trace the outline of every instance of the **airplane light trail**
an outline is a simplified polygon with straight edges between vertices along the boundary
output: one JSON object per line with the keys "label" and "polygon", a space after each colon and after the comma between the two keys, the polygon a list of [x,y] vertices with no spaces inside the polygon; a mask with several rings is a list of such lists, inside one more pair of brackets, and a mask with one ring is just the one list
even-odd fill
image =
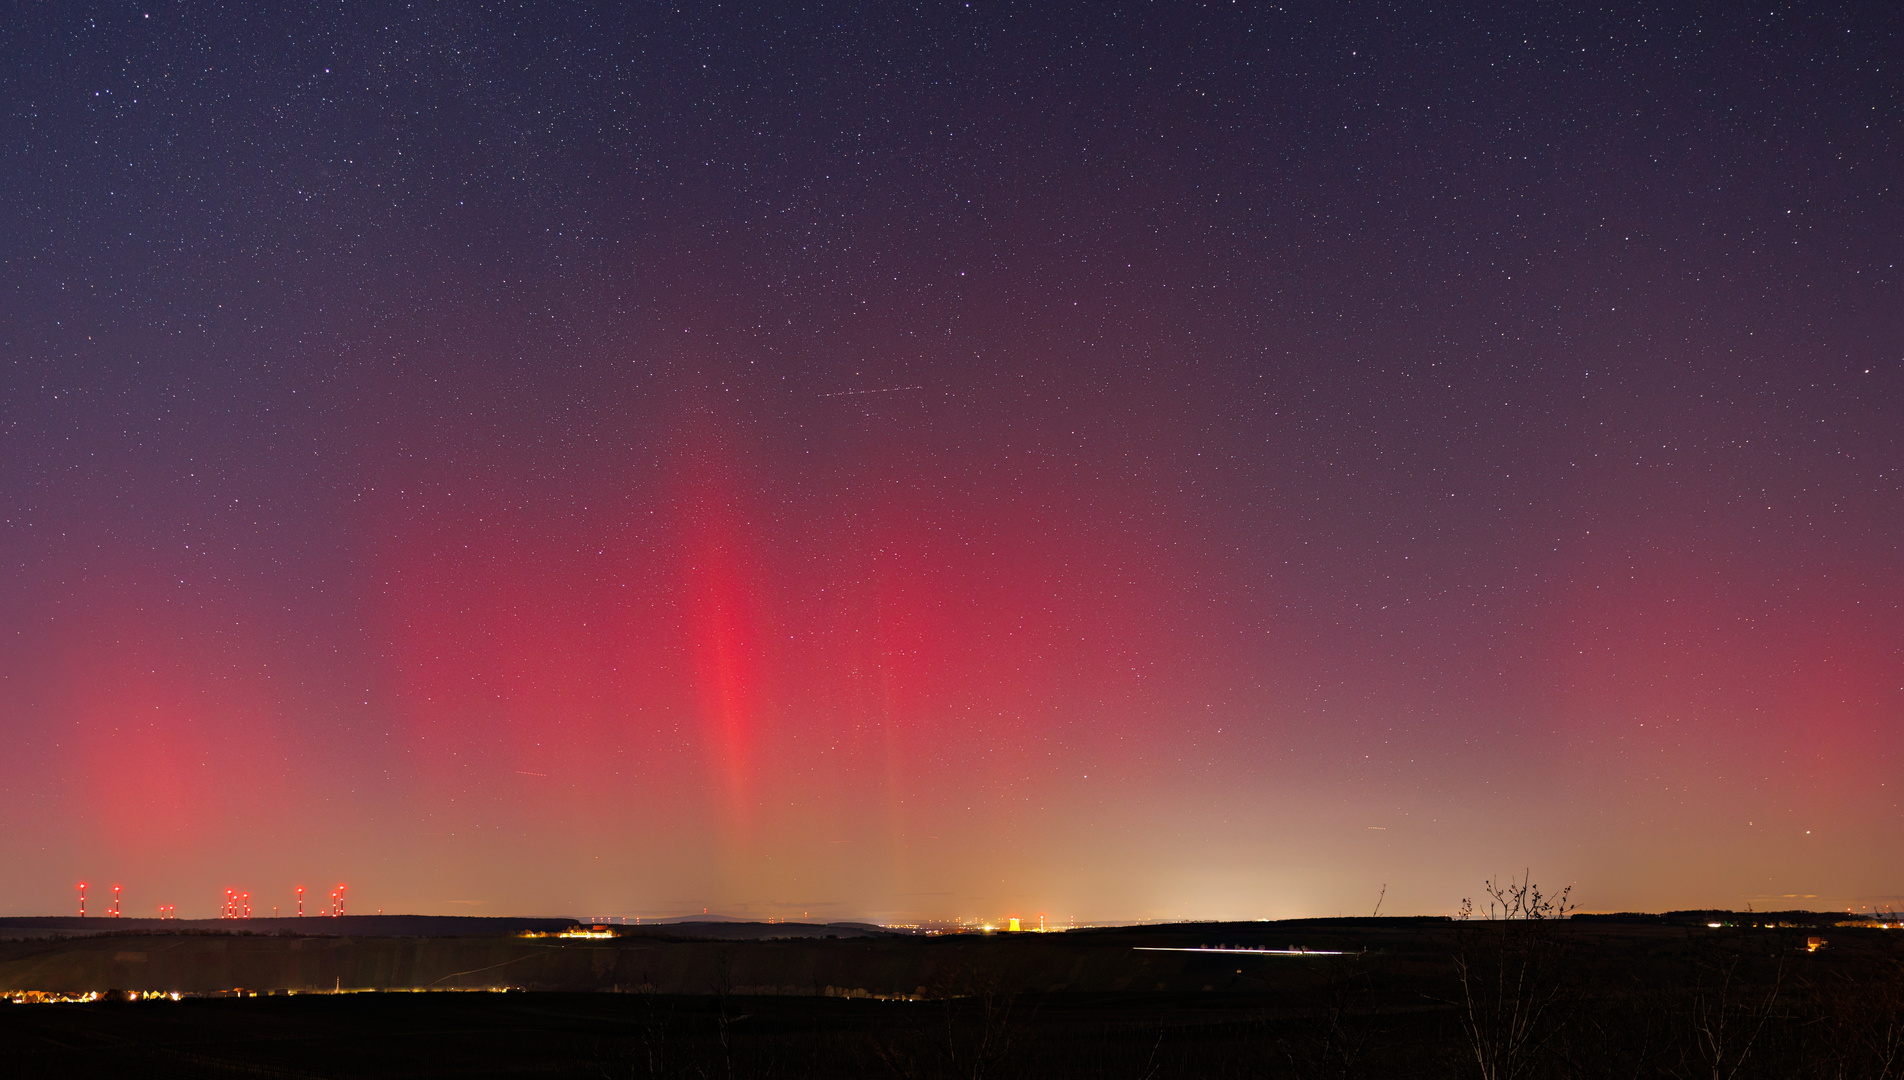
{"label": "airplane light trail", "polygon": [[1134,947],[1134,951],[1172,951],[1202,953],[1218,953],[1226,955],[1244,954],[1253,955],[1298,956],[1334,956],[1345,955],[1341,950],[1320,950],[1297,948],[1283,949],[1201,947]]}

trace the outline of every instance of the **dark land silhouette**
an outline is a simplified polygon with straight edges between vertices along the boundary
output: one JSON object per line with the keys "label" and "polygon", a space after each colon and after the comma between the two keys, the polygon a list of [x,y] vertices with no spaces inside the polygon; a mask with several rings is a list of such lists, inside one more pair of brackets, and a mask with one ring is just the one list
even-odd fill
{"label": "dark land silhouette", "polygon": [[682,923],[613,929],[613,938],[557,938],[573,921],[385,916],[202,923],[79,919],[0,919],[0,988],[24,997],[102,995],[89,1003],[0,1005],[0,1056],[7,1075],[39,1076],[1120,1077],[1894,1077],[1904,1068],[1904,933],[1824,913],[1682,912],[1517,920],[1421,918],[1333,919],[1104,928],[1047,934],[913,936],[859,924]]}

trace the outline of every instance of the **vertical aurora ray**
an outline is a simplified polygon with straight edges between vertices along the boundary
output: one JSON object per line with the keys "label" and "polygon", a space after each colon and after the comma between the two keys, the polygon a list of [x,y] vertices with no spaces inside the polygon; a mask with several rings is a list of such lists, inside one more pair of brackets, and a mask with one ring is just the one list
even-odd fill
{"label": "vertical aurora ray", "polygon": [[62,721],[57,740],[59,771],[77,780],[71,800],[60,807],[66,826],[93,837],[96,854],[151,877],[269,847],[270,837],[293,822],[310,797],[307,774],[294,767],[300,746],[282,724],[287,705],[278,676],[290,673],[283,659],[237,628],[254,627],[242,605],[220,604],[210,611],[185,609],[149,580],[156,574],[123,551],[110,554],[118,589],[88,589],[36,647],[36,669],[9,665],[10,709],[41,711]]}
{"label": "vertical aurora ray", "polygon": [[683,463],[678,496],[681,570],[680,610],[695,699],[717,810],[736,843],[750,843],[755,828],[755,762],[761,722],[766,577],[754,544],[755,519],[744,510],[746,496],[731,454],[713,431],[704,429],[691,438],[696,449]]}

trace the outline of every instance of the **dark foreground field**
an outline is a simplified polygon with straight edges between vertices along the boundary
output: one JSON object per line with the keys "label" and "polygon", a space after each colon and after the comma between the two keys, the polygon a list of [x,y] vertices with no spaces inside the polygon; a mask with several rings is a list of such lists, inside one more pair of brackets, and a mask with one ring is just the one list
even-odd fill
{"label": "dark foreground field", "polygon": [[0,1008],[0,1074],[11,1076],[309,1076],[336,1077],[484,1076],[648,1077],[1088,1076],[1099,1077],[1258,1075],[1243,1066],[1262,1059],[1262,1002],[1248,995],[1050,995],[995,1002],[938,1003],[791,997],[730,998],[548,993],[435,993],[323,995]]}
{"label": "dark foreground field", "polygon": [[[1904,932],[1859,928],[1708,928],[1702,925],[1333,920],[1306,923],[1201,925],[1013,938],[779,940],[694,940],[692,928],[623,939],[558,943],[552,952],[520,953],[510,939],[295,938],[182,936],[127,935],[7,944],[0,977],[62,980],[190,975],[194,965],[314,979],[332,971],[377,971],[412,980],[476,954],[549,983],[594,979],[595,990],[301,992],[159,1001],[0,1005],[0,1076],[392,1076],[1064,1078],[1269,1077],[1904,1078]],[[1346,947],[1347,956],[1142,952],[1139,947],[1216,945]],[[149,957],[168,948],[188,961],[160,969]]]}

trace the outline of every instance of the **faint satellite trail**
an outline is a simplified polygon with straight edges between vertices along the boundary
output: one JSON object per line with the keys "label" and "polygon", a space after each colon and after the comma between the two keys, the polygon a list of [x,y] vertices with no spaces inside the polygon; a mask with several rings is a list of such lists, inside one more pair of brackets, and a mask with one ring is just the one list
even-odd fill
{"label": "faint satellite trail", "polygon": [[861,395],[894,393],[904,391],[925,390],[924,386],[904,386],[898,387],[842,391],[818,395],[824,398]]}

